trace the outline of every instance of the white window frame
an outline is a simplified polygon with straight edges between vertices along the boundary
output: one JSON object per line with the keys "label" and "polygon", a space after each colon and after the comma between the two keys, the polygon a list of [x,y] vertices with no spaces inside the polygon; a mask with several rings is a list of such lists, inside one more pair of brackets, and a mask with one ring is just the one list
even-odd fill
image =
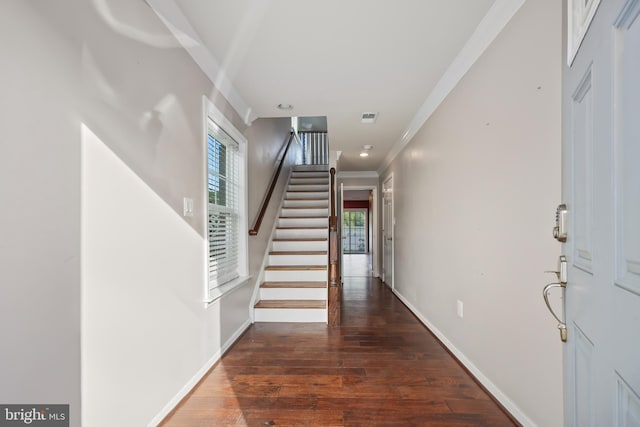
{"label": "white window frame", "polygon": [[[204,264],[204,300],[207,305],[219,299],[225,294],[248,282],[250,278],[248,264],[248,209],[247,140],[244,136],[206,96],[203,99],[203,133],[202,137],[203,145],[203,194]],[[238,145],[239,166],[238,211],[239,216],[238,225],[238,269],[239,277],[220,285],[211,283],[209,275],[209,233],[208,229],[209,213],[208,168],[208,141],[209,121],[211,121],[230,136]]]}

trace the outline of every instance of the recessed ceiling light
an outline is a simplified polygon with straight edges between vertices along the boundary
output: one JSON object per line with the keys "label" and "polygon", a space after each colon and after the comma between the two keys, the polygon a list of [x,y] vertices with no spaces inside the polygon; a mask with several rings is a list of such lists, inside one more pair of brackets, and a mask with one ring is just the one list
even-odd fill
{"label": "recessed ceiling light", "polygon": [[363,149],[368,151],[369,149],[370,151],[373,147],[373,145],[363,145]]}
{"label": "recessed ceiling light", "polygon": [[361,152],[360,155],[360,157],[368,157],[369,155],[369,153],[367,152]]}
{"label": "recessed ceiling light", "polygon": [[293,109],[293,105],[284,103],[282,103],[277,105],[277,108],[281,110],[291,110]]}

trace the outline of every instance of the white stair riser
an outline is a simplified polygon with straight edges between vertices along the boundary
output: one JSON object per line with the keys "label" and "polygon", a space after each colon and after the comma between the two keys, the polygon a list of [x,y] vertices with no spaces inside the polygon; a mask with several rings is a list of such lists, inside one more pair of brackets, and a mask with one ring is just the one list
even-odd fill
{"label": "white stair riser", "polygon": [[328,199],[306,200],[294,200],[288,199],[290,200],[285,200],[283,206],[284,208],[291,207],[325,207],[328,209]]}
{"label": "white stair riser", "polygon": [[328,238],[328,228],[316,229],[301,229],[295,228],[293,229],[276,229],[276,238],[291,238],[295,239],[308,238]]}
{"label": "white stair riser", "polygon": [[328,257],[327,255],[307,255],[294,254],[290,255],[269,255],[269,265],[273,266],[280,265],[327,265]]}
{"label": "white stair riser", "polygon": [[260,299],[263,300],[327,300],[327,288],[260,288]]}
{"label": "white stair riser", "polygon": [[300,164],[302,165],[295,165],[293,169],[295,171],[321,171],[326,174],[328,174],[329,168],[328,164],[320,165],[321,164],[315,165],[304,165]]}
{"label": "white stair riser", "polygon": [[286,199],[305,199],[324,200],[328,200],[328,192],[289,192],[289,190],[286,194]]}
{"label": "white stair riser", "polygon": [[301,177],[305,177],[309,178],[312,177],[329,178],[330,176],[329,172],[325,171],[319,170],[312,171],[299,169],[300,170],[296,170],[292,171],[291,177],[294,178]]}
{"label": "white stair riser", "polygon": [[296,227],[300,228],[309,227],[328,227],[328,220],[327,216],[322,218],[280,218],[278,221],[278,225],[281,227]]}
{"label": "white stair riser", "polygon": [[298,184],[292,185],[290,184],[287,189],[287,191],[313,191],[324,192],[328,191],[328,186],[326,185],[314,185]]}
{"label": "white stair riser", "polygon": [[323,251],[327,251],[328,245],[327,240],[323,241],[304,241],[300,242],[290,241],[274,241],[272,244],[272,251],[300,251],[304,250],[313,251],[318,250]]}
{"label": "white stair riser", "polygon": [[281,216],[286,217],[324,217],[327,222],[328,220],[328,208],[308,209],[291,209],[286,207],[281,210]]}
{"label": "white stair riser", "polygon": [[329,179],[323,178],[291,178],[289,182],[290,186],[292,184],[304,184],[321,185],[328,186],[329,184]]}
{"label": "white stair riser", "polygon": [[265,281],[274,282],[289,282],[312,281],[327,281],[327,270],[265,270]]}
{"label": "white stair riser", "polygon": [[274,309],[256,308],[254,312],[254,320],[257,322],[294,322],[317,323],[326,323],[326,318],[327,316],[326,309]]}

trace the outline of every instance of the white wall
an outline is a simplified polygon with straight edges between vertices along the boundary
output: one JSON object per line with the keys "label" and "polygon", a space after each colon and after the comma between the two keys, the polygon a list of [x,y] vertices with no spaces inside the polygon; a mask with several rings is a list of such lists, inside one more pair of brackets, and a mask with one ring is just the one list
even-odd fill
{"label": "white wall", "polygon": [[[254,143],[250,145],[249,162],[249,180],[252,184],[249,188],[248,203],[250,227],[253,227],[275,171],[276,163],[283,153],[283,144],[290,134],[291,118],[276,118],[272,119],[256,119],[244,135]],[[257,235],[249,237],[250,247],[250,263],[249,270],[256,284],[276,216],[292,166],[300,162],[302,153],[301,145],[294,140],[291,145],[279,176],[278,184],[271,198],[262,224]]]}
{"label": "white wall", "polygon": [[[144,2],[51,2],[11,0],[3,3],[0,24],[5,89],[1,102],[2,135],[0,176],[3,200],[14,200],[17,209],[1,209],[3,231],[0,246],[2,297],[2,363],[0,367],[0,401],[7,403],[71,403],[71,426],[79,427],[81,402],[83,426],[140,426],[158,420],[248,324],[252,285],[243,286],[207,307],[203,304],[205,281],[204,241],[205,237],[202,95],[206,95],[244,132],[244,124]],[[289,124],[285,119],[257,124],[265,132],[249,131],[249,187],[264,187]],[[195,217],[182,216],[182,197],[194,198]],[[263,255],[266,243],[250,239],[249,253]],[[270,230],[273,215],[262,225]]]}
{"label": "white wall", "polygon": [[[560,246],[551,236],[555,207],[560,201],[560,141],[561,3],[554,0],[538,0],[527,2],[408,145],[381,176],[380,184],[393,172],[395,212],[395,284],[397,292],[451,347],[524,424],[548,427],[562,425],[562,345],[554,322],[544,306],[541,293],[543,286],[554,278],[542,272],[556,267]],[[464,302],[464,319],[456,316],[456,300]]]}
{"label": "white wall", "polygon": [[51,27],[22,0],[6,0],[0,7],[0,37],[2,93],[0,97],[0,264],[0,402],[20,404],[70,403],[72,426],[79,427],[80,403],[80,216],[79,202],[80,182],[80,151],[79,128],[73,124],[76,114],[60,108],[59,104],[74,105],[75,99],[69,89],[76,83],[78,75],[73,54]]}

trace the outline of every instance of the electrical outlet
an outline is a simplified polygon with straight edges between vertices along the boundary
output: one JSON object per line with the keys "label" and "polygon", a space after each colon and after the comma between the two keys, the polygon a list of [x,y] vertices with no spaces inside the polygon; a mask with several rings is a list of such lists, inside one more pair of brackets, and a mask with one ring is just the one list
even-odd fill
{"label": "electrical outlet", "polygon": [[463,318],[463,303],[461,300],[457,300],[457,314],[459,318]]}

